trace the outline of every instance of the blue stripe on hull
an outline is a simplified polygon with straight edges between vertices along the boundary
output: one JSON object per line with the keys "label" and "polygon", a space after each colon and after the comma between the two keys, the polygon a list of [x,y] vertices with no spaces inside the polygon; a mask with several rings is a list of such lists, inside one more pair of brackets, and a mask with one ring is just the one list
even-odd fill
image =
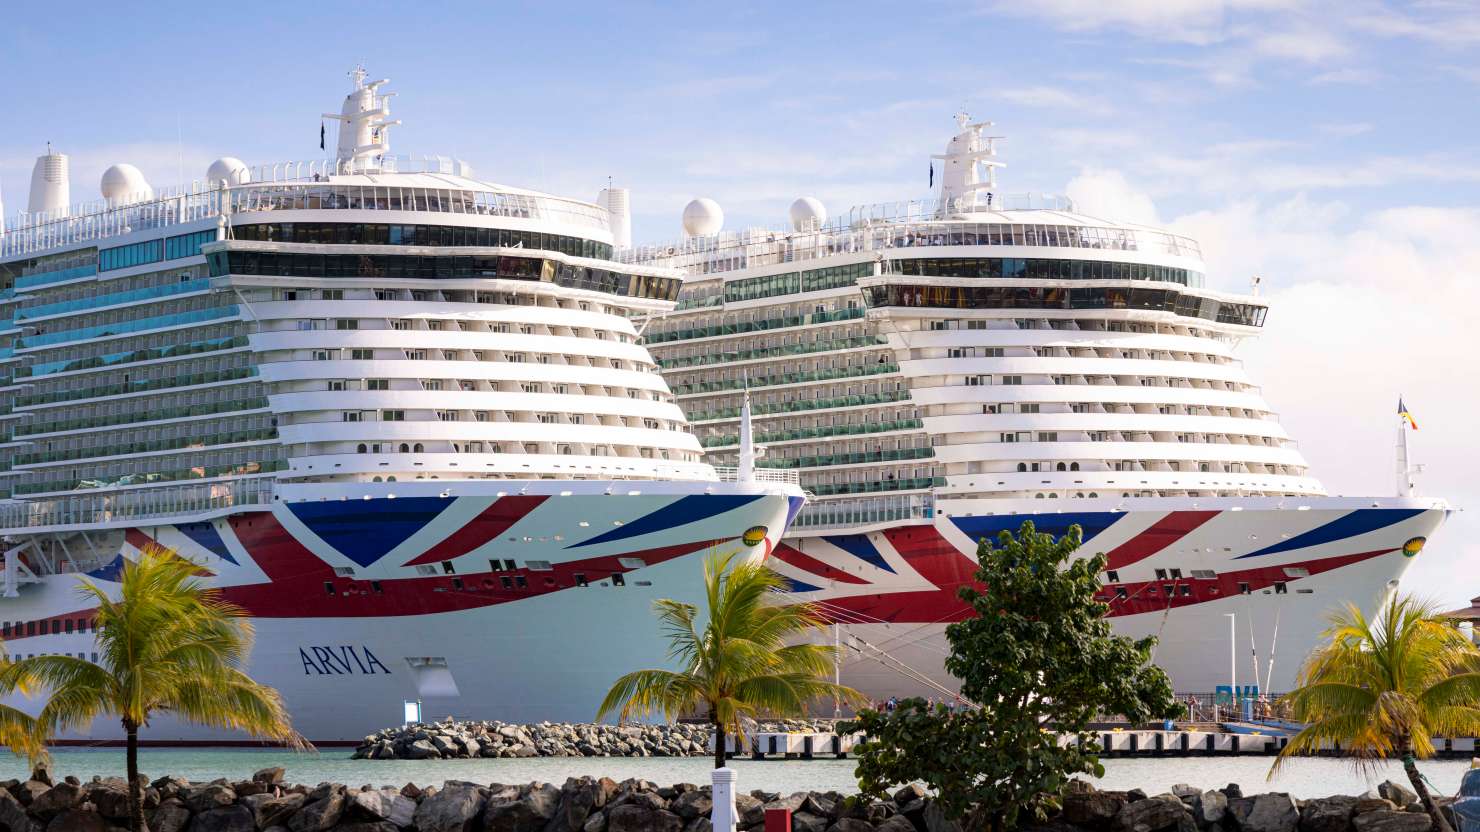
{"label": "blue stripe on hull", "polygon": [[1280,542],[1240,557],[1245,558],[1277,553],[1314,546],[1375,531],[1401,522],[1423,513],[1424,509],[1358,509],[1316,528]]}

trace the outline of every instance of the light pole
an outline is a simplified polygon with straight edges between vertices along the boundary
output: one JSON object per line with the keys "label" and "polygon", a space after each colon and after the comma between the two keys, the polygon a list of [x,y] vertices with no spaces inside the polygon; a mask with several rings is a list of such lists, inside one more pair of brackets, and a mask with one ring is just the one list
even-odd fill
{"label": "light pole", "polygon": [[1225,615],[1230,619],[1230,675],[1231,703],[1234,713],[1237,714],[1237,702],[1238,698],[1236,680],[1236,613],[1229,613]]}

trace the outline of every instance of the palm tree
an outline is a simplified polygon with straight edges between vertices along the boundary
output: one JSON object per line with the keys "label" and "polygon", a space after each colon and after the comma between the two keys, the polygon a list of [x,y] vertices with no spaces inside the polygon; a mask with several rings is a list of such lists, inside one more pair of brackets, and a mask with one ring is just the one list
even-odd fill
{"label": "palm tree", "polygon": [[1300,675],[1298,688],[1285,697],[1295,718],[1307,725],[1290,740],[1271,769],[1271,777],[1291,755],[1312,753],[1335,743],[1361,767],[1398,756],[1418,797],[1441,832],[1453,831],[1435,804],[1414,759],[1433,756],[1433,736],[1480,736],[1480,651],[1430,605],[1410,597],[1393,594],[1376,620],[1368,620],[1354,604],[1332,615],[1325,642],[1308,657]]}
{"label": "palm tree", "polygon": [[858,691],[825,680],[834,668],[835,651],[831,645],[788,643],[826,624],[812,604],[776,604],[773,595],[785,586],[785,580],[758,562],[736,562],[736,554],[713,554],[704,561],[708,621],[699,627],[697,606],[669,599],[657,600],[653,606],[670,643],[669,658],[681,665],[681,671],[650,669],[631,672],[616,681],[600,706],[597,720],[619,710],[620,720],[661,711],[670,720],[682,713],[704,710],[715,732],[715,767],[724,767],[726,734],[744,737],[740,719],[764,713],[780,716],[801,715],[810,701],[831,696],[853,702],[867,701]]}
{"label": "palm tree", "polygon": [[[47,756],[44,740],[38,736],[36,719],[18,708],[7,705],[0,705],[0,744],[8,748],[17,756],[25,756],[32,767]],[[0,671],[9,665],[9,660],[0,648]]]}
{"label": "palm tree", "polygon": [[88,605],[96,605],[98,663],[67,655],[42,655],[18,661],[0,669],[0,693],[33,686],[50,694],[35,721],[37,738],[46,738],[64,730],[84,728],[101,715],[119,717],[126,732],[130,827],[135,832],[145,830],[137,759],[139,730],[157,713],[166,713],[183,720],[216,728],[239,730],[301,749],[307,743],[293,730],[278,692],[251,679],[240,669],[251,649],[253,631],[244,611],[225,602],[198,580],[198,566],[161,547],[149,546],[136,562],[124,564],[118,601],[111,598],[107,590],[84,578],[77,589]]}

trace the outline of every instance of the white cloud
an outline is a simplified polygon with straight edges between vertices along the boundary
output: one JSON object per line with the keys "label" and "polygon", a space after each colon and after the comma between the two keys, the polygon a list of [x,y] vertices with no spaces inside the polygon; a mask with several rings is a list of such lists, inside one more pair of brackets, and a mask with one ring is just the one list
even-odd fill
{"label": "white cloud", "polygon": [[1365,122],[1352,122],[1350,123],[1330,123],[1317,125],[1317,130],[1324,134],[1337,137],[1350,137],[1371,132],[1374,128],[1373,124]]}
{"label": "white cloud", "polygon": [[1285,31],[1267,31],[1254,37],[1251,42],[1255,50],[1260,54],[1272,57],[1290,59],[1313,64],[1319,64],[1347,54],[1351,49],[1343,39],[1331,31],[1307,26]]}
{"label": "white cloud", "polygon": [[1381,74],[1373,70],[1358,68],[1346,68],[1320,73],[1306,80],[1308,84],[1317,85],[1351,84],[1356,85],[1370,85],[1381,79]]}
{"label": "white cloud", "polygon": [[1070,110],[1080,114],[1101,117],[1107,116],[1113,111],[1106,101],[1092,97],[1078,94],[1061,88],[1043,85],[1001,90],[996,93],[997,97],[1030,107]]}
{"label": "white cloud", "polygon": [[1410,8],[1406,14],[1383,8],[1379,11],[1351,16],[1350,22],[1353,27],[1381,36],[1411,38],[1450,47],[1458,47],[1480,44],[1480,9],[1471,3],[1455,3],[1433,2]]}
{"label": "white cloud", "polygon": [[1303,0],[1118,0],[1112,3],[1101,0],[1037,0],[1031,3],[1007,2],[993,3],[993,11],[1043,19],[1051,24],[1071,31],[1124,30],[1143,36],[1197,44],[1207,44],[1222,39],[1230,16],[1240,11],[1290,9],[1304,5]]}
{"label": "white cloud", "polygon": [[1073,201],[1078,212],[1093,216],[1115,218],[1120,221],[1154,225],[1159,224],[1155,206],[1150,197],[1132,187],[1119,171],[1085,171],[1067,183],[1065,194]]}

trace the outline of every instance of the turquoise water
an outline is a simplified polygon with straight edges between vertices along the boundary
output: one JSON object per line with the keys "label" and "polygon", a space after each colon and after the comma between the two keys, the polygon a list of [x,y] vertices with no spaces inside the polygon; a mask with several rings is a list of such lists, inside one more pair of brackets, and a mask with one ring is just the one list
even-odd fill
{"label": "turquoise water", "polygon": [[[712,762],[709,758],[553,758],[402,761],[351,760],[349,750],[334,750],[316,754],[298,754],[277,750],[211,749],[145,749],[140,752],[140,769],[152,778],[172,774],[203,782],[214,778],[243,779],[262,767],[283,766],[289,782],[312,784],[329,781],[355,785],[430,785],[453,779],[481,782],[520,783],[536,780],[559,783],[571,776],[641,777],[663,785],[681,782],[708,783]],[[1266,782],[1270,757],[1236,758],[1122,759],[1106,760],[1106,777],[1096,784],[1105,789],[1141,788],[1151,793],[1167,790],[1173,783],[1188,783],[1208,790],[1236,781],[1246,792],[1285,791],[1302,798],[1365,791],[1373,783],[1389,778],[1407,783],[1398,764],[1380,771],[1374,781],[1365,779],[1344,761],[1325,759],[1293,760],[1277,778]],[[743,788],[789,793],[801,790],[856,791],[852,760],[754,761],[737,759],[732,762]],[[57,749],[53,754],[53,770],[59,776],[122,776],[125,758],[121,749]],[[1425,761],[1419,766],[1442,794],[1454,794],[1467,761]],[[0,778],[27,776],[23,760],[0,756]]]}

